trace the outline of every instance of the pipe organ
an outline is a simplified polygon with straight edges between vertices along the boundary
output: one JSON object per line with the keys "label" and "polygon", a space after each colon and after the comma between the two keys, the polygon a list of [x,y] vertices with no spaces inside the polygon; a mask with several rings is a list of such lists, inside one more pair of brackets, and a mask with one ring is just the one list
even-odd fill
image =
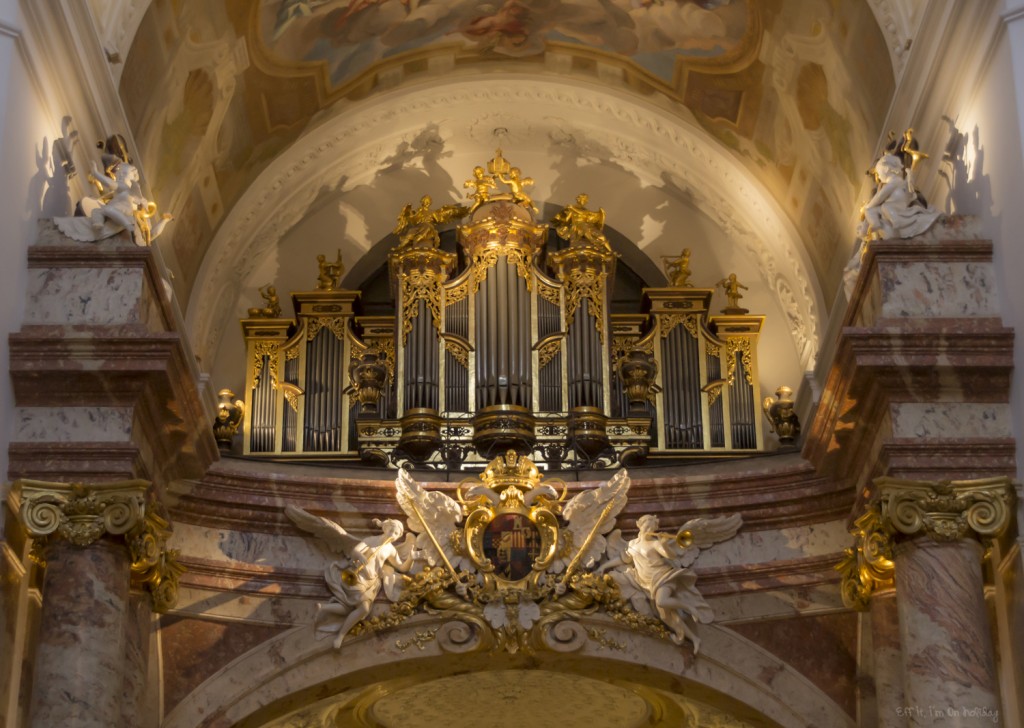
{"label": "pipe organ", "polygon": [[[553,468],[602,466],[651,458],[736,455],[765,449],[757,368],[757,342],[764,319],[738,307],[740,285],[733,275],[721,282],[730,301],[722,315],[711,314],[712,289],[689,286],[688,252],[675,262],[670,286],[645,289],[636,314],[611,313],[611,295],[618,258],[604,233],[604,210],[589,210],[585,194],[544,224],[526,190],[533,183],[498,153],[485,167],[477,167],[466,184],[473,204],[435,207],[429,195],[401,210],[395,232],[399,241],[387,257],[395,303],[395,316],[363,316],[358,313],[359,292],[340,289],[341,260],[331,264],[321,255],[317,290],[293,293],[295,319],[280,318],[279,307],[255,309],[241,322],[247,347],[243,449],[245,455],[313,459],[355,458],[397,466],[404,463],[443,468],[472,468],[511,448]],[[437,226],[456,221],[457,251],[444,250]]]}

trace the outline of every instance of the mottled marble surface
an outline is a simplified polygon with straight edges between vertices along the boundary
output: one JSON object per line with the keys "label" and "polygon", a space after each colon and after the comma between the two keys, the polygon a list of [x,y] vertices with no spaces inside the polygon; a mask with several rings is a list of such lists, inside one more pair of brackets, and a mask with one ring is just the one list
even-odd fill
{"label": "mottled marble surface", "polygon": [[29,269],[26,285],[25,324],[76,324],[111,325],[143,323],[150,306],[144,297],[144,271],[140,268],[50,268],[52,269]]}
{"label": "mottled marble surface", "polygon": [[20,407],[15,410],[13,440],[19,442],[130,442],[133,422],[133,409],[128,407]]}
{"label": "mottled marble surface", "polygon": [[172,615],[163,615],[160,619],[160,646],[164,678],[164,712],[169,712],[188,694],[212,675],[236,658],[281,633],[283,628],[233,621],[188,618]]}
{"label": "mottled marble surface", "polygon": [[895,577],[904,670],[905,712],[909,726],[994,726],[1000,710],[991,630],[984,598],[981,565],[982,547],[976,541],[962,540],[950,543],[939,543],[920,537],[897,546]]}
{"label": "mottled marble surface", "polygon": [[43,605],[30,711],[32,726],[71,726],[86,728],[108,728],[123,723],[125,639],[129,578],[129,557],[125,545],[101,539],[88,548],[79,548],[62,541],[53,542],[47,554],[48,563],[43,586]]}
{"label": "mottled marble surface", "polygon": [[900,643],[898,610],[894,590],[875,593],[871,598],[869,619],[872,651],[871,662],[877,724],[878,728],[902,728],[907,724],[901,708],[906,706],[903,685],[903,669]]}
{"label": "mottled marble surface", "polygon": [[919,262],[900,261],[896,264],[881,263],[878,268],[880,283],[881,307],[879,312],[880,318],[929,318],[998,317],[999,306],[992,263],[959,261],[933,261]]}
{"label": "mottled marble surface", "polygon": [[835,614],[745,623],[732,624],[728,627],[749,639],[794,668],[842,707],[852,719],[856,717],[857,637],[857,614],[850,612]]}
{"label": "mottled marble surface", "polygon": [[929,438],[933,439],[954,438],[1008,438],[1013,436],[1012,417],[1009,404],[969,402],[899,402],[891,405],[893,438]]}

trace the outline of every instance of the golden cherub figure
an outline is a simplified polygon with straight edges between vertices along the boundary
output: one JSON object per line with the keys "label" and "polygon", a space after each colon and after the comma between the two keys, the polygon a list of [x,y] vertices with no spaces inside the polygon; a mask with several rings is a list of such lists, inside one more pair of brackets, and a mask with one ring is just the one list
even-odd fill
{"label": "golden cherub figure", "polygon": [[531,199],[524,190],[535,183],[532,177],[523,177],[521,171],[518,167],[512,167],[508,161],[502,156],[502,152],[500,148],[496,150],[495,157],[488,164],[488,172],[511,189],[511,198],[514,203],[531,210],[536,213],[538,210]]}
{"label": "golden cherub figure", "polygon": [[405,205],[399,214],[397,225],[393,232],[399,236],[399,247],[439,248],[440,238],[435,226],[466,215],[470,210],[464,206],[452,204],[442,206],[436,210],[431,210],[432,198],[425,194],[421,199],[419,208],[414,210],[411,204]]}
{"label": "golden cherub figure", "polygon": [[689,248],[684,248],[680,256],[673,258],[669,256],[662,256],[665,263],[665,272],[671,286],[676,287],[693,287],[688,281],[691,274],[689,263],[691,252]]}
{"label": "golden cherub figure", "polygon": [[282,311],[278,295],[277,296],[276,287],[268,284],[258,290],[265,302],[265,306],[261,308],[248,308],[248,316],[251,318],[280,318]]}
{"label": "golden cherub figure", "polygon": [[738,282],[737,277],[735,273],[730,273],[728,277],[720,281],[715,285],[723,287],[728,300],[728,306],[722,312],[728,314],[740,314],[747,313],[748,309],[740,307],[739,300],[743,297],[739,289],[749,290],[748,287]]}
{"label": "golden cherub figure", "polygon": [[595,211],[588,210],[586,206],[589,198],[586,194],[579,194],[576,199],[576,203],[568,205],[551,220],[557,234],[572,245],[588,245],[602,248],[606,250],[611,250],[611,246],[603,232],[605,221],[605,212],[602,207]]}
{"label": "golden cherub figure", "polygon": [[336,290],[340,285],[340,280],[344,270],[340,248],[337,253],[337,260],[333,263],[328,262],[325,255],[321,254],[317,256],[319,269],[318,282],[318,289],[323,290]]}
{"label": "golden cherub figure", "polygon": [[479,206],[488,201],[490,197],[489,190],[496,188],[496,183],[493,176],[486,174],[483,167],[475,166],[473,172],[473,178],[464,182],[464,188],[475,190],[469,195],[474,201],[474,205],[470,208],[470,212],[476,210]]}

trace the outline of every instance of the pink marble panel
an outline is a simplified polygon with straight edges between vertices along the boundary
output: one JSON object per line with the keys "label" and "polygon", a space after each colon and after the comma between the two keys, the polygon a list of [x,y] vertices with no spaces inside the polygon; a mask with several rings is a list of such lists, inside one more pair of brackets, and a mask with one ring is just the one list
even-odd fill
{"label": "pink marble panel", "polygon": [[[852,717],[856,717],[857,645],[858,622],[856,613],[846,613],[736,624],[729,624],[730,628],[773,654],[797,670],[838,704]],[[764,682],[770,682],[768,675]]]}
{"label": "pink marble panel", "polygon": [[281,627],[164,615],[160,620],[160,636],[164,681],[164,713],[168,713],[186,696],[222,667],[241,655],[284,631]]}

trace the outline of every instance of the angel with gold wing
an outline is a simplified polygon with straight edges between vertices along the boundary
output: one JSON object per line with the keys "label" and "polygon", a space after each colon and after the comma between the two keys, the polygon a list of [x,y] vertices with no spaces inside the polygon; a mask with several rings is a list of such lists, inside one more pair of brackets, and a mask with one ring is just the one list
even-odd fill
{"label": "angel with gold wing", "polygon": [[432,198],[425,194],[421,199],[419,208],[414,210],[411,204],[405,205],[399,214],[396,227],[393,232],[399,236],[399,248],[439,248],[440,238],[435,226],[464,216],[469,212],[469,208],[453,204],[444,205],[436,210],[431,210]]}
{"label": "angel with gold wing", "polygon": [[638,612],[646,614],[652,610],[674,632],[673,639],[679,645],[686,639],[693,641],[695,654],[699,651],[700,641],[687,623],[688,618],[700,623],[710,623],[714,618],[713,610],[696,588],[696,574],[691,568],[702,549],[733,537],[743,522],[739,513],[724,517],[691,519],[674,534],[659,532],[657,515],[646,515],[637,520],[639,534],[626,543],[617,529],[609,538],[609,553],[617,554],[597,569],[598,573],[614,568],[611,575],[624,595]]}
{"label": "angel with gold wing", "polygon": [[394,601],[397,597],[402,572],[408,571],[414,560],[414,538],[410,534],[402,543],[398,542],[404,531],[402,523],[391,518],[382,522],[374,518],[374,525],[381,527],[382,534],[361,539],[350,534],[340,525],[326,518],[311,514],[300,508],[289,505],[285,509],[286,515],[300,528],[316,536],[324,542],[332,552],[343,555],[342,559],[330,562],[325,569],[325,579],[333,597],[327,604],[321,605],[315,619],[316,630],[320,638],[335,632],[334,646],[339,649],[345,637],[355,625],[367,617],[381,588]]}
{"label": "angel with gold wing", "polygon": [[550,571],[558,574],[564,569],[565,575],[556,587],[556,594],[564,593],[573,573],[578,568],[588,570],[603,557],[607,548],[606,536],[614,527],[617,516],[626,504],[630,481],[627,471],[623,468],[608,481],[593,489],[583,491],[572,498],[564,507],[562,513],[567,525],[561,532],[568,541],[568,549],[551,564]]}

